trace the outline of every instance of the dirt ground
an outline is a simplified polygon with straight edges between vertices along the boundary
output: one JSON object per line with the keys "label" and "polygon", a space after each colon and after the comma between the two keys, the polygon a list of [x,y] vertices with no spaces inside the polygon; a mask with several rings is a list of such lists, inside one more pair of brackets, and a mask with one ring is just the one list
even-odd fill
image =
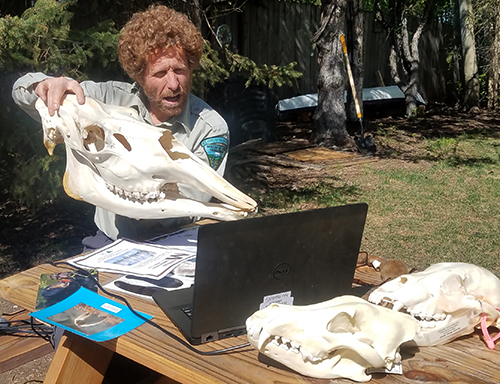
{"label": "dirt ground", "polygon": [[[95,226],[93,222],[93,207],[88,204],[76,201],[64,195],[55,201],[46,203],[40,211],[35,214],[25,207],[19,205],[9,197],[8,191],[4,189],[0,191],[0,214],[2,218],[0,228],[0,278],[10,275],[47,261],[68,257],[80,253],[82,249],[81,240],[86,236],[95,232]],[[6,177],[5,172],[1,173]]]}
{"label": "dirt ground", "polygon": [[[85,203],[75,201],[65,196],[45,204],[42,210],[36,213],[31,212],[11,199],[7,189],[0,190],[0,214],[2,218],[0,228],[0,279],[44,262],[72,256],[81,252],[81,239],[94,233],[96,228],[93,222],[93,207]],[[374,155],[377,159],[376,168],[394,168],[403,165],[407,167],[426,167],[430,159],[423,139],[453,137],[464,133],[499,135],[500,120],[495,114],[482,111],[467,113],[451,108],[436,106],[429,107],[423,116],[410,120],[399,117],[385,116],[365,119],[363,123],[366,134],[372,136],[378,149]],[[294,189],[330,176],[323,171],[305,168],[274,166],[259,166],[256,171],[239,178],[233,176],[238,167],[232,169],[231,180],[241,191],[258,190],[264,193],[270,189],[280,187]],[[276,129],[279,142],[292,142],[301,146],[309,146],[313,125],[310,116],[301,116],[298,120],[291,122],[279,122]],[[52,354],[0,376],[0,383],[34,383],[42,381],[52,356]],[[1,185],[7,185],[6,180],[9,176],[7,170],[0,170]],[[8,307],[10,303],[0,302],[0,310]],[[348,172],[357,173],[357,166],[352,166]],[[351,127],[353,132],[359,129],[359,122]]]}

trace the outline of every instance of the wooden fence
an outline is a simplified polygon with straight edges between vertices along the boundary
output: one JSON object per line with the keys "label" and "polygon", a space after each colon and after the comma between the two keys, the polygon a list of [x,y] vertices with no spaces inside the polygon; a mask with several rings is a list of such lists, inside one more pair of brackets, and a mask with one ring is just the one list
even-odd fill
{"label": "wooden fence", "polygon": [[[318,27],[321,15],[320,8],[309,4],[290,3],[277,0],[266,0],[257,5],[252,3],[245,8],[244,12],[231,14],[227,17],[219,19],[217,27],[223,24],[228,25],[232,35],[230,46],[233,51],[249,57],[259,64],[285,65],[291,62],[297,62],[296,68],[304,74],[294,87],[285,87],[276,90],[277,96],[281,98],[316,92],[316,86],[318,69],[317,62],[317,52],[310,39]],[[437,23],[423,34],[420,46],[420,78],[419,91],[427,101],[445,100],[447,92],[447,82],[453,77],[446,61],[446,47],[452,31],[443,32],[443,25]],[[378,86],[377,71],[381,73],[385,85],[393,85],[388,64],[389,48],[385,32],[377,26],[372,13],[367,13],[365,18],[364,55],[364,87]]]}

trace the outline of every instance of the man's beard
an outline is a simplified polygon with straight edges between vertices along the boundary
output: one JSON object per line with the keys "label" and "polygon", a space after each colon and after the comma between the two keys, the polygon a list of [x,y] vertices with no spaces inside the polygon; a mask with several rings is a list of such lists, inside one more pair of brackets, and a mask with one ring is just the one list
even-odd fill
{"label": "man's beard", "polygon": [[157,109],[163,114],[168,115],[171,117],[179,115],[182,111],[184,109],[180,106],[173,107],[168,105],[164,105],[166,104],[161,102],[163,101],[160,97],[160,99],[155,98],[153,99],[149,99],[149,103],[154,103]]}
{"label": "man's beard", "polygon": [[164,94],[160,96],[155,95],[155,94],[146,88],[144,88],[144,92],[149,102],[150,108],[154,107],[157,110],[162,114],[171,117],[179,115],[182,111],[186,103],[181,101],[183,101],[183,96],[181,92],[180,96],[180,100],[179,98],[180,103],[175,106],[168,105],[163,98],[170,97],[174,96]]}

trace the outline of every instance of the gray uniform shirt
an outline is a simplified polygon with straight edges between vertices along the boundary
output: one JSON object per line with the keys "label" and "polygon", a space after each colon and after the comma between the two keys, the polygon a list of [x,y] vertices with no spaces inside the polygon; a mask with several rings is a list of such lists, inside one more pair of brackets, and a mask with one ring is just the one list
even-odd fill
{"label": "gray uniform shirt", "polygon": [[[223,176],[227,160],[227,150],[229,146],[229,131],[226,123],[222,117],[206,103],[190,93],[187,105],[180,115],[174,117],[158,126],[170,129],[175,137],[182,142],[191,151]],[[136,220],[118,215],[96,206],[95,219],[96,226],[112,239],[123,237],[134,239],[143,239],[163,232],[171,228],[190,222],[193,218],[153,220]],[[80,82],[86,96],[110,105],[130,107],[137,110],[142,121],[154,125],[146,106],[146,99],[139,85],[122,82],[112,81],[100,83],[89,81]],[[36,120],[41,121],[35,106],[37,98],[33,85],[49,77],[42,73],[30,73],[17,80],[13,87],[12,96],[16,104]],[[207,202],[212,197],[186,186],[181,186],[180,191],[189,198]],[[226,150],[215,153],[211,150],[215,141],[219,150],[225,146]]]}

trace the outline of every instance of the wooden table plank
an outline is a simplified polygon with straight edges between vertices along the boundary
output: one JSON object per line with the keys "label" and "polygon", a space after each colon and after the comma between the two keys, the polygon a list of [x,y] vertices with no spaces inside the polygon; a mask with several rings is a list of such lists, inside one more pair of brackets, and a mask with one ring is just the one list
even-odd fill
{"label": "wooden table plank", "polygon": [[[0,374],[16,368],[33,360],[41,357],[53,352],[53,348],[50,342],[40,337],[34,333],[0,334]],[[7,321],[11,322],[30,321],[27,310],[21,310],[11,314],[2,313],[2,315]],[[23,328],[27,330],[30,328]]]}
{"label": "wooden table plank", "polygon": [[2,335],[0,342],[0,374],[9,371],[29,362],[53,352],[53,347],[49,342],[39,337],[14,336],[8,335]]}
{"label": "wooden table plank", "polygon": [[[78,337],[72,338],[75,345],[68,345],[68,349],[72,352],[84,347],[92,354],[106,358],[107,354],[105,350],[114,351],[181,383],[278,383],[282,384],[295,383],[330,383],[330,380],[311,379],[288,370],[273,366],[260,361],[257,351],[251,348],[223,355],[213,356],[200,356],[148,324],[144,324],[125,335],[113,340],[102,343],[97,343]],[[371,382],[377,384],[405,384],[420,383],[424,380],[438,382],[496,384],[500,383],[498,367],[500,362],[500,353],[498,348],[491,352],[477,335],[462,338],[443,346],[414,349],[405,349],[403,353],[403,375],[375,375]],[[35,304],[35,298],[40,274],[55,272],[58,268],[48,265],[43,265],[0,281],[0,295],[13,303],[32,310]],[[125,295],[134,308],[152,315],[156,323],[182,338],[180,333],[159,308],[151,300]],[[78,354],[72,357],[61,353],[58,357],[64,364],[56,362],[51,370],[49,380],[70,367],[86,369],[84,364],[76,362]],[[232,338],[203,345],[196,348],[204,351],[220,349],[245,343],[246,336]],[[111,281],[116,275],[100,273],[99,278],[102,284]],[[335,383],[352,383],[351,379],[336,379]],[[96,380],[93,376],[88,380]]]}

